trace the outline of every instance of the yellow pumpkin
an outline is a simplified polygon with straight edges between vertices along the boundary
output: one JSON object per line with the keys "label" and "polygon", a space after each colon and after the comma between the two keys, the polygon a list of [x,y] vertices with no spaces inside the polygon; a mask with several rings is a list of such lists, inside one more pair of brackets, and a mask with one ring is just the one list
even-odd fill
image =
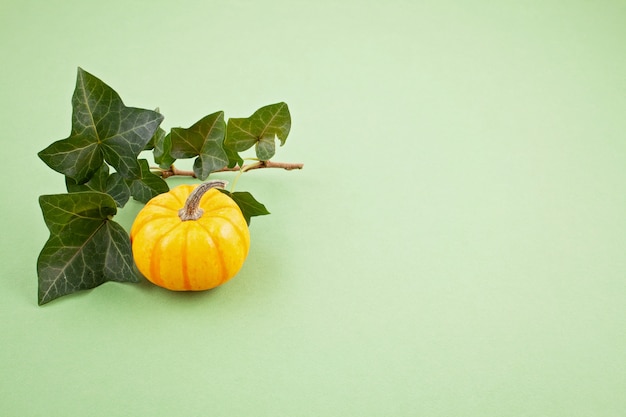
{"label": "yellow pumpkin", "polygon": [[236,203],[228,196],[212,187],[225,185],[219,180],[196,185],[181,185],[151,199],[138,214],[132,226],[130,234],[134,259],[138,269],[146,278],[158,286],[177,291],[198,291],[214,288],[224,283],[236,275],[242,266],[249,251],[250,239],[247,223]]}

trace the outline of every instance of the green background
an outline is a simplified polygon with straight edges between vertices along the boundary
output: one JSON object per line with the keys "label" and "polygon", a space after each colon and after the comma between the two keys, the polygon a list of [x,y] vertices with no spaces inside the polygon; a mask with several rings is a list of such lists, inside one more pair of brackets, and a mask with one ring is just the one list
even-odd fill
{"label": "green background", "polygon": [[[580,1],[267,1],[60,1],[8,0],[0,5],[2,190],[0,290],[0,415],[5,416],[527,416],[622,416],[626,407],[626,3],[620,0]],[[292,112],[293,129],[274,160],[305,163],[303,171],[258,170],[243,175],[237,189],[251,191],[273,214],[251,221],[252,249],[241,274],[220,289],[202,293],[172,293],[145,283],[136,285],[111,283],[37,307],[36,259],[48,235],[37,201],[39,195],[65,192],[63,178],[38,159],[35,153],[70,133],[72,95],[78,65],[112,86],[129,106],[160,109],[165,116],[163,127],[189,126],[204,115],[223,109],[228,117],[245,117],[263,105],[286,100]],[[130,202],[116,218],[128,230],[141,205]]]}

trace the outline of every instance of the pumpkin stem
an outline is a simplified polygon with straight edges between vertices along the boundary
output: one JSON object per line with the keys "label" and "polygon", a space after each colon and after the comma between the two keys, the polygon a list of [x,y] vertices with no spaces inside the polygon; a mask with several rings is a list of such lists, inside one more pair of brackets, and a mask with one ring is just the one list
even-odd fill
{"label": "pumpkin stem", "polygon": [[188,197],[183,208],[179,210],[178,215],[182,221],[195,220],[199,219],[203,215],[203,211],[199,206],[202,197],[210,188],[224,188],[228,182],[221,180],[212,180],[207,182],[203,183],[196,187]]}

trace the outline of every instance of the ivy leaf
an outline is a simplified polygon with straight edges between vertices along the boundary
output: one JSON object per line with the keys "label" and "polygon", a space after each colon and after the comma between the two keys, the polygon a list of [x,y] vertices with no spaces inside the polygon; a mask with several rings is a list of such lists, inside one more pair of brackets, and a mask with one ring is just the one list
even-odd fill
{"label": "ivy leaf", "polygon": [[225,130],[224,113],[220,111],[204,117],[188,128],[173,128],[171,131],[171,156],[176,159],[197,157],[193,165],[193,170],[197,178],[204,180],[208,177],[210,173],[225,167],[228,163],[228,157],[223,148]]}
{"label": "ivy leaf", "polygon": [[109,175],[109,165],[103,164],[94,174],[90,180],[83,184],[79,184],[69,177],[66,177],[66,187],[69,193],[91,191],[101,192],[108,194],[113,197],[118,207],[123,207],[128,201],[130,197],[130,188],[122,176],[117,173],[113,173]]}
{"label": "ivy leaf", "polygon": [[228,165],[226,165],[230,168],[233,168],[237,166],[241,167],[242,166],[244,161],[242,157],[234,150],[225,146],[224,149],[226,153],[228,160]]}
{"label": "ivy leaf", "polygon": [[255,216],[266,215],[270,214],[270,213],[263,204],[259,202],[248,192],[230,192],[226,190],[217,188],[218,190],[232,198],[237,204],[241,210],[243,215],[246,220],[247,224],[250,225],[251,217]]}
{"label": "ivy leaf", "polygon": [[169,191],[169,187],[165,181],[160,177],[151,172],[147,160],[143,159],[139,161],[142,173],[141,178],[133,180],[129,180],[130,193],[134,199],[143,203],[147,203],[151,199],[157,195]]}
{"label": "ivy leaf", "polygon": [[177,160],[171,156],[171,147],[172,149],[171,135],[166,135],[163,130],[163,135],[159,135],[155,137],[153,154],[155,163],[157,163],[161,169],[166,169],[170,168],[172,164]]}
{"label": "ivy leaf", "polygon": [[78,183],[70,177],[65,177],[66,181],[66,187],[68,192],[72,192],[95,191],[106,193],[106,184],[109,177],[109,166],[106,164],[102,164],[95,172],[88,182],[81,184]]}
{"label": "ivy leaf", "polygon": [[[156,131],[152,137],[145,146],[144,150],[148,151],[154,149],[155,146],[155,142],[159,136],[164,136],[166,132],[165,131],[165,130],[160,127],[158,127]],[[160,109],[156,108],[154,111],[158,113],[160,113]]]}
{"label": "ivy leaf", "polygon": [[38,299],[40,306],[62,296],[82,290],[94,288],[108,281],[125,282],[139,282],[133,268],[133,261],[129,236],[119,224],[111,220],[117,211],[116,204],[112,197],[106,194],[97,192],[81,192],[75,193],[40,196],[39,201],[50,236],[38,257],[37,268],[39,282]]}
{"label": "ivy leaf", "polygon": [[141,177],[141,170],[137,160],[138,155],[146,146],[155,133],[163,118],[162,114],[149,110],[126,107],[117,93],[98,78],[79,68],[75,90],[72,99],[73,111],[71,133],[69,137],[55,142],[38,154],[43,161],[53,169],[71,178],[78,184],[86,183],[105,161],[115,168],[118,173],[128,179]]}
{"label": "ivy leaf", "polygon": [[140,165],[142,173],[141,178],[130,180],[124,179],[122,176],[115,172],[109,175],[109,168],[107,164],[102,165],[88,182],[84,184],[79,184],[70,178],[66,176],[66,185],[68,192],[72,193],[76,192],[93,191],[109,194],[115,201],[117,206],[121,208],[126,204],[131,196],[136,200],[146,204],[152,198],[159,194],[169,191],[169,187],[165,181],[160,177],[151,172],[147,160],[142,159],[138,161]]}
{"label": "ivy leaf", "polygon": [[112,173],[109,177],[107,181],[107,185],[106,192],[108,194],[115,200],[118,207],[124,207],[129,200],[131,195],[131,191],[128,184],[128,180],[124,179],[119,173]]}
{"label": "ivy leaf", "polygon": [[245,151],[255,145],[256,156],[262,161],[266,161],[275,155],[275,138],[277,137],[280,141],[281,147],[285,143],[291,127],[291,119],[287,103],[281,102],[260,108],[248,118],[230,118],[228,122],[225,142],[225,146],[239,152]]}

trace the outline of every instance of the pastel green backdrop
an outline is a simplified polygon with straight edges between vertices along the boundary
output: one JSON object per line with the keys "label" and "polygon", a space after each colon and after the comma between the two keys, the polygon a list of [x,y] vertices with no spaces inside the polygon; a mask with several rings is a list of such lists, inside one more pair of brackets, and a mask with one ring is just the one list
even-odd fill
{"label": "pastel green backdrop", "polygon": [[[0,5],[2,186],[0,310],[0,416],[492,416],[615,417],[626,411],[626,174],[626,4],[622,1],[345,1],[61,1],[9,0]],[[148,284],[109,284],[37,307],[35,260],[48,235],[37,202],[38,195],[64,192],[63,179],[37,159],[36,152],[70,133],[71,95],[78,65],[106,81],[131,106],[161,109],[164,127],[188,126],[211,111],[224,110],[227,117],[245,117],[261,106],[283,100],[290,105],[294,128],[275,160],[305,163],[304,171],[250,171],[237,183],[267,205],[272,215],[253,219],[251,253],[240,275],[216,291],[192,294],[171,293]],[[141,204],[129,204],[116,218],[128,229]]]}

